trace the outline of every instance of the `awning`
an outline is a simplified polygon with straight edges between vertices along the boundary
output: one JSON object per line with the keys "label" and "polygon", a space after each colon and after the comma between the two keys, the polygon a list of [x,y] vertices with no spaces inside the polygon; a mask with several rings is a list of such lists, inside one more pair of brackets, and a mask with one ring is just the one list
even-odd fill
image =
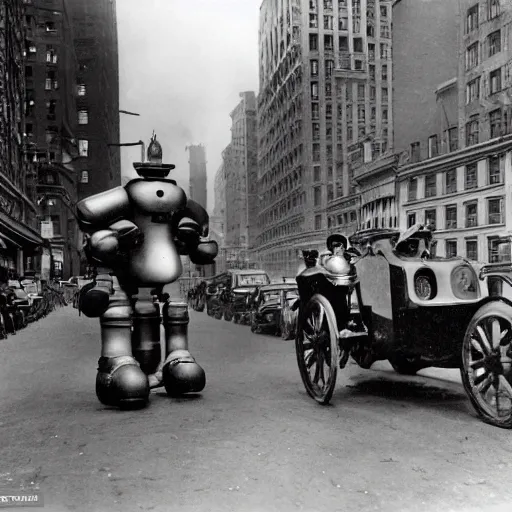
{"label": "awning", "polygon": [[395,196],[395,181],[394,177],[388,180],[387,182],[381,183],[377,186],[365,191],[361,192],[361,204],[364,205],[372,202],[376,200]]}
{"label": "awning", "polygon": [[13,218],[2,212],[0,212],[0,237],[1,237],[11,242],[20,247],[27,248],[34,248],[43,244],[43,240],[39,234],[29,228]]}

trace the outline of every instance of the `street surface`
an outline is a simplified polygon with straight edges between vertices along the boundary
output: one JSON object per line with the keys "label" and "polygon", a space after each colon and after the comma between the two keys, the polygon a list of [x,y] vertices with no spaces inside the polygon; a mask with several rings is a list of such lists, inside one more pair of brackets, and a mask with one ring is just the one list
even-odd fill
{"label": "street surface", "polygon": [[0,365],[0,489],[40,488],[48,511],[260,512],[407,511],[421,512],[512,511],[512,432],[486,425],[477,419],[463,390],[457,370],[424,370],[421,377],[402,377],[395,374],[387,363],[377,363],[372,370],[361,370],[353,363],[340,373],[332,405],[323,408],[306,395],[295,360],[294,342],[252,333],[248,328],[191,311],[190,335],[192,352],[207,371],[207,386],[201,396],[185,399],[168,399],[163,389],[154,391],[148,409],[124,412],[104,407],[97,401],[94,390],[97,360],[100,352],[98,320],[79,317],[77,311],[67,306],[1,342],[2,357]]}

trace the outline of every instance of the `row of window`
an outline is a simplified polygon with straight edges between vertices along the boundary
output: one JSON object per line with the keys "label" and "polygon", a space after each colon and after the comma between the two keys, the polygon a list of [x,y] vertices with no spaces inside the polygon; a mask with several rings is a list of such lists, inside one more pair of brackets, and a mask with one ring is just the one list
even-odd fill
{"label": "row of window", "polygon": [[[466,15],[466,33],[470,33],[478,29],[480,22],[479,4],[477,3],[468,9]],[[486,11],[487,9],[487,19],[490,20],[495,18],[499,16],[501,12],[500,5],[500,0],[487,0]]]}
{"label": "row of window", "polygon": [[[486,183],[478,183],[477,163],[467,164],[464,169],[464,190],[476,189],[478,186],[495,185],[503,182],[504,155],[495,155],[487,158],[487,178]],[[457,182],[457,169],[451,169],[443,173],[443,180],[444,190],[438,194],[437,179],[437,173],[435,173],[425,176],[425,184],[424,197],[427,198],[439,195],[456,193],[458,191]],[[408,201],[413,201],[418,199],[418,179],[416,177],[409,179],[408,190]]]}
{"label": "row of window", "polygon": [[482,80],[480,76],[469,81],[466,86],[466,104],[469,104],[480,99],[482,96],[491,96],[502,91],[503,77],[503,68],[501,67],[489,72],[488,89],[483,92],[481,86]]}
{"label": "row of window", "polygon": [[[463,226],[458,226],[458,206],[454,204],[445,206],[445,225],[440,229],[452,230],[460,227],[467,228],[478,227],[478,200],[473,200],[464,203],[464,213]],[[504,223],[504,202],[502,197],[487,198],[486,221],[484,225],[500,224]],[[424,213],[424,223],[437,228],[437,209],[433,208],[431,209],[426,209]],[[407,224],[409,228],[417,223],[417,212],[411,212],[407,214]]]}
{"label": "row of window", "polygon": [[[498,237],[488,237],[487,242],[488,251],[487,258],[489,263],[510,262],[511,260],[510,244],[503,244]],[[465,256],[468,260],[479,261],[478,246],[478,240],[475,238],[465,238],[463,242],[465,246]],[[455,239],[447,239],[445,242],[445,255],[449,258],[460,256],[458,249],[459,240]]]}

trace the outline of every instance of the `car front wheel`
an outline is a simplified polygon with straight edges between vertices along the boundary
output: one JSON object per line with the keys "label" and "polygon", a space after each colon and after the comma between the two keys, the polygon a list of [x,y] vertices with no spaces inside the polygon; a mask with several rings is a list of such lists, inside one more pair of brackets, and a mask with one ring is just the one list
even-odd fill
{"label": "car front wheel", "polygon": [[466,331],[462,348],[462,356],[461,375],[464,387],[475,409],[485,422],[501,428],[512,428],[512,307],[504,302],[496,301],[482,306],[474,315]]}

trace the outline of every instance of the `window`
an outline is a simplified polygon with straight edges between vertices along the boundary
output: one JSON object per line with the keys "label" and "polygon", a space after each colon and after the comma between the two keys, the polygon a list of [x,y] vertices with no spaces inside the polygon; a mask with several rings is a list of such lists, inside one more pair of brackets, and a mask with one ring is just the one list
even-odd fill
{"label": "window", "polygon": [[478,49],[479,45],[477,41],[475,43],[469,46],[466,51],[466,70],[469,70],[473,68],[478,65]]}
{"label": "window", "polygon": [[332,51],[334,47],[333,44],[333,36],[331,35],[324,35],[324,50],[328,51]]}
{"label": "window", "polygon": [[312,10],[317,10],[317,1],[315,0],[309,0],[309,9]]}
{"label": "window", "polygon": [[332,0],[324,0],[324,9],[333,9],[333,5]]}
{"label": "window", "polygon": [[446,257],[449,258],[455,258],[457,255],[457,240],[455,239],[449,239],[451,240],[446,240]]}
{"label": "window", "polygon": [[318,76],[318,60],[312,60],[310,61],[311,69],[311,76],[315,77]]}
{"label": "window", "polygon": [[311,107],[312,109],[312,119],[319,119],[319,104],[317,103],[312,103]]}
{"label": "window", "polygon": [[468,82],[468,83],[466,87],[466,104],[468,104],[476,100],[480,97],[480,77],[478,77]]}
{"label": "window", "polygon": [[429,137],[428,142],[428,152],[429,158],[432,158],[438,155],[438,139],[437,135],[434,135]]}
{"label": "window", "polygon": [[387,103],[388,101],[388,88],[382,88],[381,91],[381,98],[383,103]]}
{"label": "window", "polygon": [[436,210],[434,209],[430,209],[425,211],[425,224],[426,226],[430,226],[435,229],[436,223]]}
{"label": "window", "polygon": [[470,260],[477,261],[478,261],[478,247],[477,240],[475,239],[466,239],[466,258]]}
{"label": "window", "polygon": [[388,109],[383,109],[382,112],[382,120],[383,122],[387,122],[388,120]]}
{"label": "window", "polygon": [[387,81],[388,77],[388,66],[386,65],[382,65],[381,71],[381,75],[382,81]]}
{"label": "window", "polygon": [[331,15],[324,15],[324,29],[327,30],[333,30],[333,16]]}
{"label": "window", "polygon": [[77,87],[77,95],[80,96],[85,96],[86,94],[86,85],[84,84],[78,84]]}
{"label": "window", "polygon": [[309,27],[312,28],[318,28],[318,16],[315,14],[310,14],[309,17]]}
{"label": "window", "polygon": [[48,32],[55,33],[56,31],[55,23],[53,22],[45,22],[45,28],[46,32]]}
{"label": "window", "polygon": [[375,65],[371,64],[370,66],[369,64],[369,72],[370,80],[375,81],[376,77],[376,71]]}
{"label": "window", "polygon": [[380,56],[381,60],[383,60],[387,59],[390,54],[389,50],[388,45],[381,43],[380,46]]}
{"label": "window", "polygon": [[409,213],[407,216],[407,227],[409,228],[416,224],[416,213]]}
{"label": "window", "polygon": [[314,172],[314,181],[316,182],[321,181],[321,170],[320,166],[314,166],[313,170]]}
{"label": "window", "polygon": [[380,14],[381,18],[386,18],[387,16],[387,6],[383,5],[381,5],[380,8]]}
{"label": "window", "polygon": [[410,149],[411,156],[410,159],[412,163],[421,161],[420,160],[420,142],[415,142],[411,144]]}
{"label": "window", "polygon": [[322,228],[322,216],[320,215],[316,215],[315,218],[315,230],[321,230]]}
{"label": "window", "polygon": [[445,194],[449,194],[457,192],[457,174],[456,169],[452,169],[445,172]]}
{"label": "window", "polygon": [[326,60],[325,63],[325,76],[326,78],[330,78],[332,76],[334,68],[334,61],[332,60]]}
{"label": "window", "polygon": [[326,106],[326,117],[327,119],[331,119],[332,117],[332,105],[331,103],[327,103]]}
{"label": "window", "polygon": [[501,50],[501,32],[502,31],[498,30],[489,35],[487,39],[488,39],[488,56],[490,57],[500,52]]}
{"label": "window", "polygon": [[311,98],[314,100],[318,100],[318,82],[312,82],[311,85]]}
{"label": "window", "polygon": [[320,140],[320,123],[312,123],[312,130],[313,140],[315,141]]}
{"label": "window", "polygon": [[476,227],[478,224],[478,205],[476,201],[475,202],[467,203],[465,205],[465,228]]}
{"label": "window", "polygon": [[490,93],[491,95],[501,91],[502,87],[502,82],[501,78],[502,78],[501,68],[498,68],[490,73]]}
{"label": "window", "polygon": [[479,139],[479,122],[478,115],[470,116],[470,121],[466,125],[466,145],[469,146],[478,143]]}
{"label": "window", "polygon": [[365,106],[363,105],[358,105],[358,122],[360,123],[364,123],[365,121]]}
{"label": "window", "polygon": [[309,37],[309,47],[310,51],[317,51],[318,49],[318,35],[316,34],[310,34]]}
{"label": "window", "polygon": [[478,18],[478,4],[472,7],[467,11],[466,20],[466,32],[469,33],[478,28],[479,19]]}
{"label": "window", "polygon": [[449,151],[452,152],[457,150],[458,148],[458,128],[456,127],[452,127],[447,130],[447,134]]}
{"label": "window", "polygon": [[53,120],[53,122],[56,118],[56,100],[51,100],[46,104],[47,106],[47,119],[49,120]]}
{"label": "window", "polygon": [[82,139],[78,141],[79,145],[79,156],[83,157],[87,157],[88,155],[88,140],[84,140]]}
{"label": "window", "polygon": [[381,38],[390,38],[390,28],[388,24],[386,23],[381,23],[380,28],[380,34]]}
{"label": "window", "polygon": [[331,98],[332,96],[332,84],[329,82],[328,81],[325,85],[325,94],[326,98]]}
{"label": "window", "polygon": [[465,188],[466,190],[476,188],[477,186],[477,165],[478,164],[474,163],[466,166],[465,171]]}
{"label": "window", "polygon": [[321,192],[321,187],[315,187],[314,190],[314,206],[321,206],[322,193]]}
{"label": "window", "polygon": [[448,205],[450,206],[446,206],[445,213],[446,218],[446,222],[445,229],[449,230],[452,229],[457,229],[457,206],[455,205]]}
{"label": "window", "polygon": [[417,199],[417,178],[410,178],[408,184],[408,201],[413,201]]}
{"label": "window", "polygon": [[365,99],[365,85],[363,84],[358,84],[357,91],[357,96],[359,101],[364,101]]}
{"label": "window", "polygon": [[501,136],[502,114],[501,109],[497,109],[489,113],[490,133],[490,138],[495,138]]}
{"label": "window", "polygon": [[436,174],[431,174],[425,177],[425,196],[426,198],[430,197],[434,197],[437,195],[436,178],[437,178]]}
{"label": "window", "polygon": [[327,187],[327,201],[332,201],[334,198],[334,189],[332,184],[329,184]]}
{"label": "window", "polygon": [[501,163],[504,160],[499,155],[495,155],[488,158],[488,184],[490,185],[502,183]]}
{"label": "window", "polygon": [[89,181],[89,174],[87,170],[83,170],[81,173],[81,180],[80,178],[81,183],[88,183]]}
{"label": "window", "polygon": [[488,257],[490,263],[508,262],[512,261],[511,260],[510,242],[505,242],[496,237],[488,237]]}
{"label": "window", "polygon": [[488,200],[488,224],[499,224],[503,223],[503,198],[493,198]]}
{"label": "window", "polygon": [[86,110],[79,110],[78,113],[78,124],[83,125],[89,124],[88,123],[88,111]]}
{"label": "window", "polygon": [[317,162],[320,161],[320,144],[316,143],[314,143],[313,146],[313,161]]}
{"label": "window", "polygon": [[47,63],[56,64],[57,62],[57,55],[53,46],[47,44],[46,49],[46,61]]}
{"label": "window", "polygon": [[488,15],[489,19],[492,19],[499,16],[500,14],[500,5],[499,0],[488,0]]}
{"label": "window", "polygon": [[50,78],[46,78],[45,81],[45,90],[51,90],[52,86],[52,80]]}

